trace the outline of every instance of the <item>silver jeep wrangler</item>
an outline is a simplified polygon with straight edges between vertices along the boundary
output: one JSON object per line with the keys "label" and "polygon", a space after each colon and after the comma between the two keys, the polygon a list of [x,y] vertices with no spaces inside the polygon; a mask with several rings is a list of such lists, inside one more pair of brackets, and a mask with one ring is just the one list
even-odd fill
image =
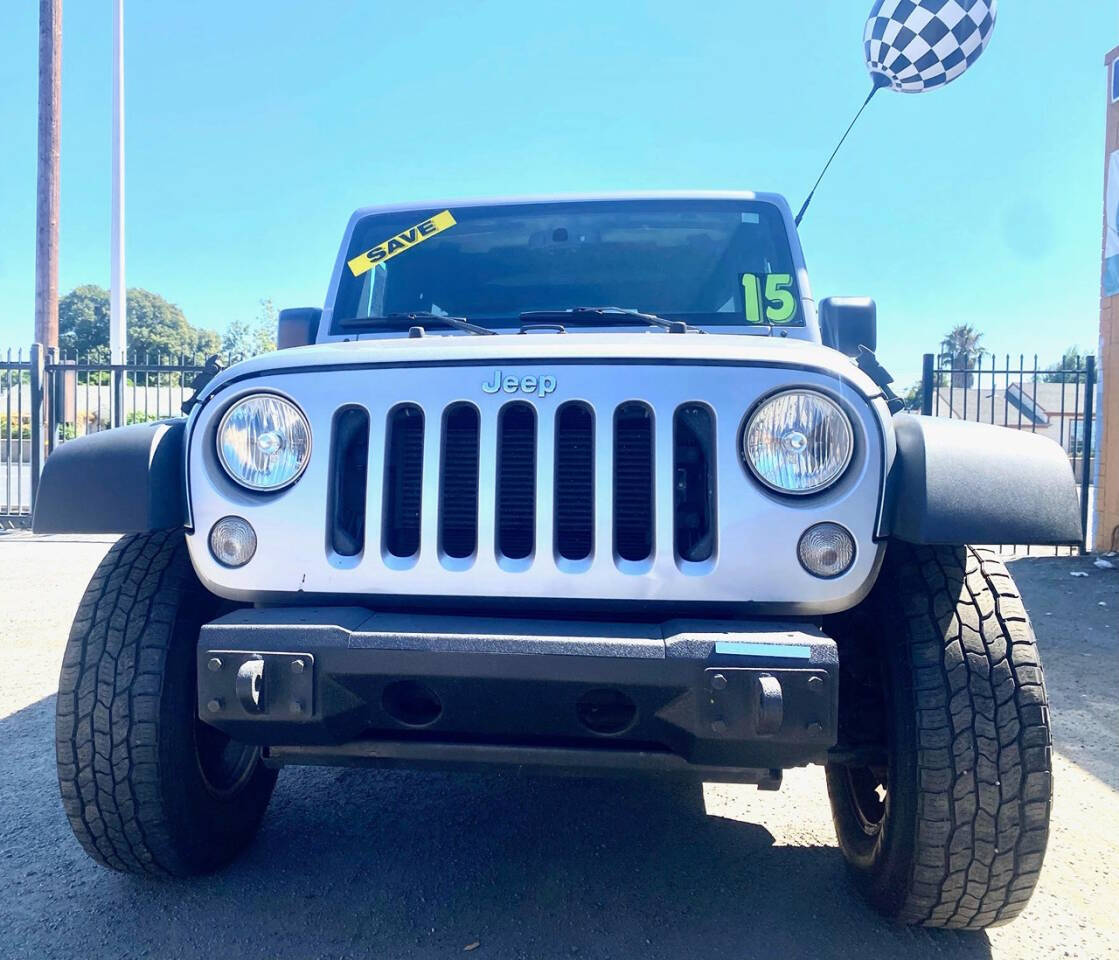
{"label": "silver jeep wrangler", "polygon": [[675,193],[408,205],[358,210],[346,228],[323,308],[282,312],[277,352],[236,364],[198,387],[188,418],[116,429],[63,444],[45,463],[34,519],[37,532],[121,533],[84,594],[68,641],[57,704],[57,756],[63,803],[78,840],[100,864],[141,874],[188,875],[221,867],[250,842],[284,764],[480,766],[687,777],[779,788],[783,768],[823,763],[839,842],[855,879],[878,909],[909,924],[978,928],[1013,918],[1030,898],[1045,850],[1051,801],[1051,738],[1045,688],[1030,622],[1009,574],[985,543],[1077,543],[1082,532],[1070,464],[1053,442],[997,427],[905,415],[875,357],[875,309],[872,300],[813,300],[792,216],[783,197],[748,193]]}

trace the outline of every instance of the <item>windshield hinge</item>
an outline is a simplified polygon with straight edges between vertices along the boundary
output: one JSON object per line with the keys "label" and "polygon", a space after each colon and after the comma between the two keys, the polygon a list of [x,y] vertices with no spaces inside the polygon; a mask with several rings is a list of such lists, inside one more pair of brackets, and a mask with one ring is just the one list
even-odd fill
{"label": "windshield hinge", "polygon": [[893,378],[885,368],[881,365],[872,350],[863,345],[859,345],[859,355],[855,359],[856,365],[882,390],[891,413],[901,412],[905,407],[905,402],[888,386],[893,382]]}
{"label": "windshield hinge", "polygon": [[192,396],[181,404],[182,413],[188,414],[200,401],[203,388],[221,372],[225,369],[225,364],[217,353],[207,358],[201,371],[196,374],[191,385],[193,392]]}

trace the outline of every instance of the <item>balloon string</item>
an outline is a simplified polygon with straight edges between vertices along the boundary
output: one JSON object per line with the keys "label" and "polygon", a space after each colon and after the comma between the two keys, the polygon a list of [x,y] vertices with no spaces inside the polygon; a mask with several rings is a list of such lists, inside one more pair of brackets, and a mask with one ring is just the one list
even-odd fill
{"label": "balloon string", "polygon": [[817,189],[830,166],[853,128],[876,93],[881,87],[876,84],[872,89],[832,153],[803,204],[795,219],[795,225],[799,226]]}

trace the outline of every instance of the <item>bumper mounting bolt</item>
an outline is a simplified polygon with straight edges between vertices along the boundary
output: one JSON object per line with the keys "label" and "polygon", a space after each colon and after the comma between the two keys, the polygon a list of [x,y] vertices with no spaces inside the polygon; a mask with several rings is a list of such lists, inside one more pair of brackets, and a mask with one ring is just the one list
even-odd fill
{"label": "bumper mounting bolt", "polygon": [[217,698],[210,700],[207,704],[207,710],[211,713],[216,713],[220,711],[223,705],[221,700]]}
{"label": "bumper mounting bolt", "polygon": [[818,691],[823,688],[824,681],[822,677],[818,676],[810,676],[807,682],[810,689],[814,691]]}
{"label": "bumper mounting bolt", "polygon": [[718,691],[724,690],[727,686],[727,678],[721,673],[712,675],[710,683],[712,689]]}
{"label": "bumper mounting bolt", "polygon": [[821,723],[815,722],[807,724],[807,732],[813,735],[818,735],[822,733],[824,728]]}
{"label": "bumper mounting bolt", "polygon": [[223,663],[221,659],[217,657],[211,657],[207,662],[207,669],[211,672],[218,672],[222,669]]}
{"label": "bumper mounting bolt", "polygon": [[302,700],[294,700],[289,704],[289,709],[292,714],[299,714],[303,712],[304,706]]}
{"label": "bumper mounting bolt", "polygon": [[711,728],[714,733],[719,734],[726,732],[727,728],[727,722],[722,718],[712,721]]}
{"label": "bumper mounting bolt", "polygon": [[305,664],[302,659],[294,659],[291,664],[291,672],[294,674],[300,674],[304,672]]}

